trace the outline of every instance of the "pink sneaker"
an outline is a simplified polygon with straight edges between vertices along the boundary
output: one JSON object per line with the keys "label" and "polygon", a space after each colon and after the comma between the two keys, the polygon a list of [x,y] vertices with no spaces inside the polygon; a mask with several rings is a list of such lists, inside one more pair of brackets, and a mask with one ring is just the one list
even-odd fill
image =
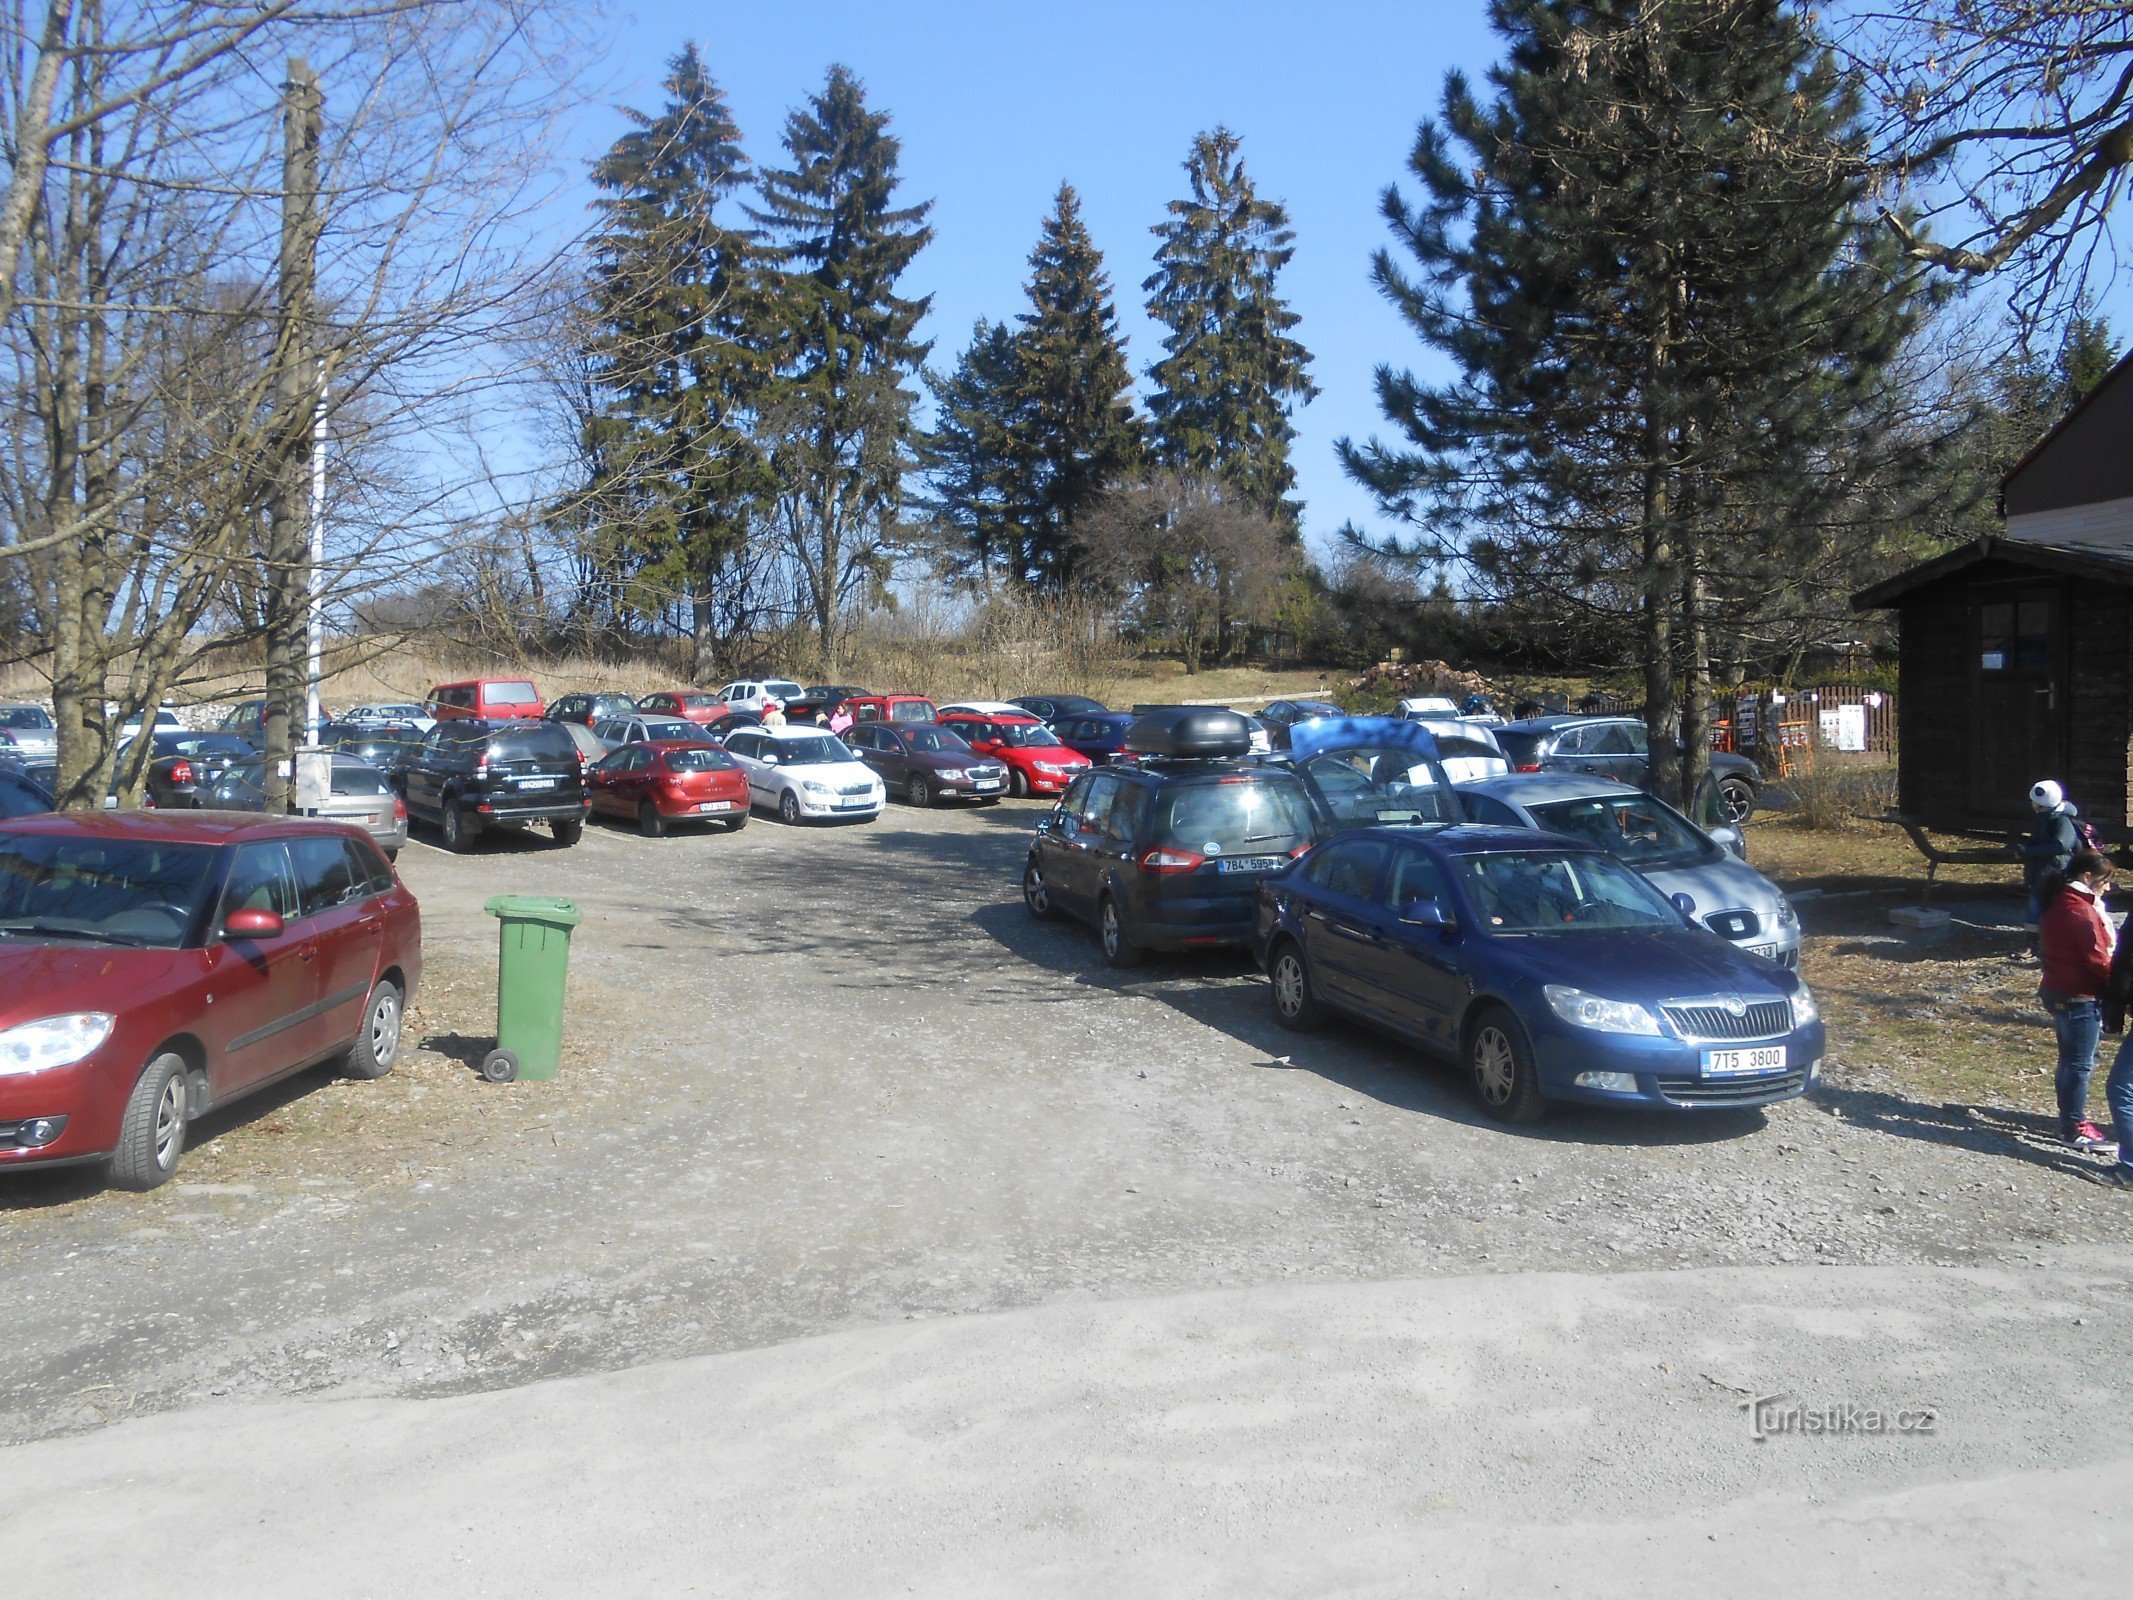
{"label": "pink sneaker", "polygon": [[2077,1125],[2073,1138],[2069,1141],[2075,1148],[2089,1152],[2096,1152],[2108,1149],[2113,1151],[2117,1150],[2117,1141],[2093,1122],[2085,1121]]}

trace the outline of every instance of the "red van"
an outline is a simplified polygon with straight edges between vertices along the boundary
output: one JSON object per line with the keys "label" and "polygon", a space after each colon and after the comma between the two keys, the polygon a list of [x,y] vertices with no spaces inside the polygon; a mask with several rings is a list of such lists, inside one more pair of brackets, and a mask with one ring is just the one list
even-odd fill
{"label": "red van", "polygon": [[457,719],[507,720],[515,718],[540,719],[546,709],[532,680],[513,678],[486,678],[436,685],[428,694],[424,703],[428,714],[438,721]]}
{"label": "red van", "polygon": [[849,711],[856,723],[886,721],[900,724],[929,723],[935,722],[937,709],[934,702],[923,696],[903,694],[885,695],[856,695],[839,702],[844,709]]}

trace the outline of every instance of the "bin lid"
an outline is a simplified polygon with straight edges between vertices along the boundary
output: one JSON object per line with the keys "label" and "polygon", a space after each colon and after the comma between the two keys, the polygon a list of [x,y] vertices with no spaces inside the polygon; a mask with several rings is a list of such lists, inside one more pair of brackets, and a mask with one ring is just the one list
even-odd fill
{"label": "bin lid", "polygon": [[504,895],[491,898],[484,909],[491,915],[506,920],[538,921],[566,927],[577,925],[581,920],[581,914],[573,902],[559,898],[519,895]]}

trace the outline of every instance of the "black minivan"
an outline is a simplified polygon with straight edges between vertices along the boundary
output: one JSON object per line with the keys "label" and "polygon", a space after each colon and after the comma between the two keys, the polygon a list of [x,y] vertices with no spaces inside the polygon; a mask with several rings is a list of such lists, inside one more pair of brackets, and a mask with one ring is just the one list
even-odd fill
{"label": "black minivan", "polygon": [[1308,849],[1316,837],[1312,809],[1301,784],[1288,768],[1240,758],[1250,747],[1250,726],[1233,712],[1177,707],[1140,717],[1126,736],[1126,763],[1082,772],[1039,826],[1025,865],[1022,887],[1026,907],[1039,920],[1068,913],[1096,926],[1106,963],[1119,969],[1136,965],[1144,952],[1247,945],[1252,937],[1259,881]]}
{"label": "black minivan", "polygon": [[484,828],[546,822],[559,845],[573,846],[583,834],[586,800],[578,749],[561,724],[541,720],[442,720],[429,732],[405,771],[405,799],[411,818],[437,824],[448,850],[466,850]]}

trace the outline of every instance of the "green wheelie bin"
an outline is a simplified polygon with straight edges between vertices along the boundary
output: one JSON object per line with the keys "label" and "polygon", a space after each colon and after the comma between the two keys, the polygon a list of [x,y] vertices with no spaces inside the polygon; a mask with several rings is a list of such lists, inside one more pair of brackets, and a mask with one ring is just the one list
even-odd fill
{"label": "green wheelie bin", "polygon": [[480,1064],[483,1076],[493,1082],[554,1080],[558,1072],[562,1034],[565,990],[572,929],[582,920],[576,905],[566,900],[534,896],[505,895],[487,901],[486,911],[500,920],[497,999],[497,1045]]}

